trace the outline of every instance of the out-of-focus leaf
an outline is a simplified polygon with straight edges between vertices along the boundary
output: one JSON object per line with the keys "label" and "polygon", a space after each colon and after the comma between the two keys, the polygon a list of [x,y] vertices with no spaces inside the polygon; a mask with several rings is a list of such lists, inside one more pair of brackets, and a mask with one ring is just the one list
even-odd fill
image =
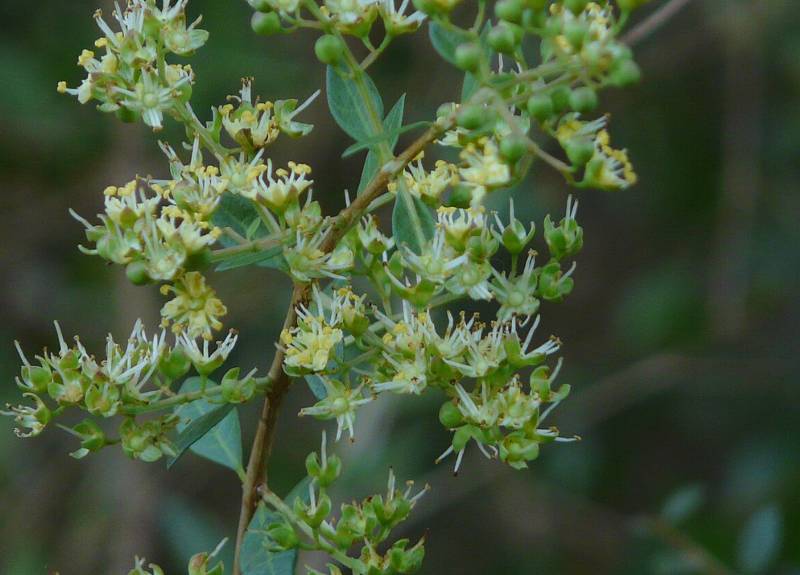
{"label": "out-of-focus leaf", "polygon": [[744,572],[750,574],[764,574],[777,558],[780,551],[783,535],[783,523],[780,511],[776,504],[770,504],[756,511],[748,520],[739,536],[738,551],[738,561],[740,569]]}
{"label": "out-of-focus leaf", "polygon": [[[212,222],[217,226],[221,228],[229,228],[245,238],[252,229],[251,227],[255,221],[259,220],[258,214],[250,201],[236,194],[227,192],[222,195],[220,203],[213,215]],[[233,246],[237,245],[235,241],[223,234],[220,238],[220,242],[227,247]]]}
{"label": "out-of-focus leaf", "polygon": [[661,511],[661,516],[667,521],[673,524],[677,524],[687,519],[697,511],[703,504],[705,500],[706,494],[705,488],[701,485],[697,484],[693,484],[681,488],[674,492],[665,502]]}
{"label": "out-of-focus leaf", "polygon": [[429,35],[432,45],[441,56],[450,63],[455,65],[455,52],[458,46],[470,41],[470,37],[468,33],[458,30],[449,29],[436,22],[431,22],[429,26]]}

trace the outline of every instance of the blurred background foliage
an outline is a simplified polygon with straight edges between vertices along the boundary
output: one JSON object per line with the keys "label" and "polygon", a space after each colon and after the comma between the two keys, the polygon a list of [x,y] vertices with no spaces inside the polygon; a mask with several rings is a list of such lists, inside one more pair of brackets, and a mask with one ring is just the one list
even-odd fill
{"label": "blurred background foliage", "polygon": [[[799,374],[800,216],[800,12],[796,0],[697,0],[635,49],[645,77],[640,87],[604,94],[615,142],[630,149],[641,184],[623,193],[580,192],[580,220],[586,231],[586,247],[579,257],[575,293],[563,304],[545,308],[543,327],[565,341],[563,379],[576,391],[555,416],[562,432],[581,434],[583,442],[546,448],[529,471],[519,473],[471,454],[458,478],[432,461],[449,441],[436,420],[436,399],[385,398],[361,411],[356,442],[338,446],[348,466],[339,494],[345,500],[382,490],[388,468],[434,487],[406,529],[411,535],[430,530],[425,574],[567,574],[800,573],[800,401]],[[108,330],[124,335],[136,316],[157,324],[158,290],[128,286],[122,271],[78,253],[83,227],[67,216],[68,207],[88,216],[99,210],[102,189],[141,174],[163,175],[167,167],[150,132],[142,125],[126,125],[56,94],[56,80],[78,81],[75,56],[97,36],[91,16],[98,0],[43,1],[0,0],[0,186],[0,289],[3,317],[0,327],[0,402],[16,398],[14,338],[31,350],[54,344],[53,319],[89,344],[99,344]],[[66,456],[76,445],[56,429],[34,440],[16,440],[6,419],[0,439],[0,574],[126,574],[134,554],[143,554],[173,573],[183,573],[188,556],[234,534],[240,491],[235,475],[191,455],[172,470],[128,460],[113,448],[78,463]],[[250,10],[243,1],[191,0],[190,13],[203,15],[212,40],[191,62],[196,71],[195,108],[202,112],[237,90],[241,76],[256,76],[255,90],[266,98],[306,97],[323,84],[323,68],[313,59],[311,35],[262,39],[249,32]],[[267,269],[233,270],[211,278],[230,310],[226,323],[243,334],[234,362],[266,369],[288,295],[288,282]],[[460,79],[448,65],[434,58],[425,33],[398,41],[372,72],[388,103],[407,90],[408,122],[431,118],[439,102],[457,98]],[[339,159],[349,142],[333,123],[321,98],[304,115],[317,129],[302,142],[282,141],[272,151],[278,164],[293,159],[313,164],[317,195],[331,211],[341,204],[343,188],[355,189],[360,158]],[[285,493],[303,473],[303,457],[318,441],[321,424],[294,416],[312,397],[304,385],[296,385],[281,417],[270,474],[275,490]],[[518,208],[535,221],[562,211],[568,189],[542,165],[515,191]],[[243,411],[246,442],[257,413],[251,405]],[[177,142],[181,134],[168,130],[159,136]],[[303,555],[301,563],[318,564],[318,558]],[[654,0],[637,18],[659,6]]]}

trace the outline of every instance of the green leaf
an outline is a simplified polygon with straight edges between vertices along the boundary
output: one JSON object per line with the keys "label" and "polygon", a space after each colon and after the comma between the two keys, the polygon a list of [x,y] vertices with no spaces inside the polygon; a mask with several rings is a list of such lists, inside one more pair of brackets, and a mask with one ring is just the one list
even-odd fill
{"label": "green leaf", "polygon": [[278,269],[283,269],[287,266],[283,256],[283,247],[279,245],[263,250],[240,253],[225,259],[216,267],[216,271],[223,271],[253,265],[257,265],[261,267],[268,267]]}
{"label": "green leaf", "polygon": [[[190,423],[181,423],[178,427],[179,434],[176,443],[177,455],[168,461],[168,467],[172,466],[189,447],[194,453],[221,465],[228,467],[239,474],[243,472],[242,460],[241,431],[238,413],[232,404],[215,405],[201,399],[179,407],[174,412],[183,419],[191,419]],[[186,380],[180,389],[181,394],[201,389],[202,381],[201,377],[193,377]],[[213,382],[208,381],[206,386],[215,386]]]}
{"label": "green leaf", "polygon": [[346,148],[342,155],[343,158],[351,156],[358,152],[372,147],[384,141],[393,141],[396,145],[397,137],[402,134],[409,131],[424,127],[429,127],[433,123],[429,121],[420,121],[401,127],[393,132],[385,129],[383,134],[375,137],[363,142],[357,142]]}
{"label": "green leaf", "polygon": [[706,497],[706,492],[704,486],[697,484],[691,484],[677,490],[667,499],[662,508],[661,515],[665,520],[672,524],[677,525],[690,517],[697,512],[704,502]]}
{"label": "green leaf", "polygon": [[432,45],[441,56],[450,63],[455,65],[455,52],[457,47],[462,44],[471,41],[471,37],[468,32],[456,29],[449,29],[436,22],[431,22],[429,26],[429,35]]}
{"label": "green leaf", "polygon": [[738,562],[742,571],[749,574],[756,574],[765,573],[778,557],[780,551],[783,535],[783,523],[780,511],[776,505],[772,504],[761,508],[752,515],[746,524],[739,537],[738,555]]}
{"label": "green leaf", "polygon": [[324,400],[327,396],[327,391],[323,383],[321,377],[313,374],[310,374],[305,376],[306,381],[309,388],[317,400]]}
{"label": "green leaf", "polygon": [[[389,147],[393,151],[399,137],[398,131],[402,124],[404,111],[405,93],[397,101],[383,121],[384,131],[388,133],[392,133],[397,132],[397,134],[391,137],[389,141]],[[376,151],[370,150],[366,157],[357,193],[361,194],[380,168],[380,164],[379,157]]]}
{"label": "green leaf", "polygon": [[[253,231],[252,227],[255,221],[260,219],[251,201],[236,194],[227,192],[222,195],[220,203],[212,217],[212,223],[221,228],[227,227],[244,237],[248,237],[248,233]],[[223,234],[220,238],[220,243],[227,247],[229,247],[237,245],[235,241]]]}
{"label": "green leaf", "polygon": [[406,186],[404,179],[400,177],[398,181],[398,190],[392,217],[393,236],[398,245],[405,244],[416,253],[420,253],[428,240],[433,237],[435,229],[435,222],[429,208],[418,198],[411,195]]}
{"label": "green leaf", "polygon": [[[376,127],[356,82],[340,74],[333,68],[329,66],[327,70],[327,97],[330,110],[335,120],[344,131],[358,142],[363,141],[377,135]],[[375,85],[366,73],[362,72],[365,81],[367,93],[366,95],[378,117],[383,117],[383,106],[381,98]]]}
{"label": "green leaf", "polygon": [[[293,575],[296,568],[298,553],[296,549],[278,552],[270,551],[270,547],[273,543],[267,531],[269,524],[283,520],[281,515],[267,508],[265,504],[261,501],[245,534],[242,545],[241,553],[242,575]],[[296,485],[284,500],[291,507],[298,496],[308,503],[309,498],[308,489],[310,478],[306,477]]]}

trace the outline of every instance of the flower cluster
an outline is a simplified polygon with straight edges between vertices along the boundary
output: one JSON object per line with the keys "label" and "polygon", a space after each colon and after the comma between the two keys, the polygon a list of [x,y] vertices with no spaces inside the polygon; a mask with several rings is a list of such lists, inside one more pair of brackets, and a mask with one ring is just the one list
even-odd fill
{"label": "flower cluster", "polygon": [[59,82],[59,92],[75,95],[82,104],[94,100],[99,102],[99,110],[116,113],[125,120],[134,120],[140,117],[144,123],[156,130],[162,129],[164,113],[179,114],[178,110],[189,98],[195,78],[189,65],[167,64],[163,61],[163,51],[182,56],[189,55],[206,43],[209,33],[196,27],[200,18],[188,25],[185,9],[188,0],[168,0],[159,8],[153,0],[129,0],[126,8],[116,7],[113,16],[120,28],[119,32],[113,30],[104,19],[100,9],[95,14],[95,19],[103,34],[95,43],[96,48],[104,50],[104,54],[98,59],[92,50],[84,50],[78,58],[78,63],[88,74],[78,88],[68,88],[66,82]]}
{"label": "flower cluster", "polygon": [[238,370],[232,370],[223,378],[228,388],[209,383],[202,393],[177,395],[172,391],[173,383],[184,378],[192,367],[204,379],[224,363],[236,343],[237,336],[232,332],[210,353],[208,340],[201,346],[184,331],[173,346],[167,345],[165,332],[148,338],[141,321],[137,321],[129,338],[123,343],[116,342],[110,334],[106,339],[105,358],[99,359],[88,351],[76,335],[72,345],[67,343],[57,322],[58,348],[55,352],[45,350],[31,362],[17,343],[17,349],[23,365],[16,383],[33,405],[10,406],[4,414],[14,417],[18,426],[15,431],[20,438],[39,435],[53,419],[69,408],[85,411],[94,418],[106,419],[119,415],[123,416],[118,440],[108,438],[92,418],[65,429],[80,439],[81,447],[71,455],[80,458],[107,445],[120,442],[124,451],[132,457],[146,461],[155,461],[163,455],[176,455],[169,435],[180,421],[174,414],[139,422],[135,415],[157,410],[161,404],[178,405],[206,397],[220,396],[225,400],[243,393],[248,397],[253,393],[253,372],[242,378],[238,378]]}

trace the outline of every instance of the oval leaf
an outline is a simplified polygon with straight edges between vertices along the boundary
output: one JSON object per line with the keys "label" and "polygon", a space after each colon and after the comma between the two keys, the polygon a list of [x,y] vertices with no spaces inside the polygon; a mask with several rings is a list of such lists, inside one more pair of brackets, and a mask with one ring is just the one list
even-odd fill
{"label": "oval leaf", "polygon": [[[375,150],[370,150],[366,157],[357,193],[361,194],[380,168],[380,164],[378,155]],[[402,124],[404,109],[405,95],[404,93],[392,108],[383,123],[385,132],[392,133],[398,130]],[[397,142],[399,133],[389,139],[390,147],[393,150]]]}
{"label": "oval leaf", "polygon": [[[233,404],[214,405],[205,400],[197,400],[176,409],[176,414],[184,420],[191,419],[190,423],[181,422],[178,427],[179,434],[176,440],[177,455],[168,461],[168,467],[172,466],[188,448],[196,454],[233,470],[239,474],[243,473],[242,459],[241,430],[238,414]],[[197,376],[186,380],[180,389],[182,393],[200,390],[203,380]],[[216,385],[210,381],[206,385]]]}
{"label": "oval leaf", "polygon": [[[328,103],[331,113],[338,124],[345,132],[357,141],[363,141],[377,135],[376,127],[373,123],[371,115],[364,105],[364,101],[356,83],[340,74],[333,68],[329,66],[327,70],[326,87]],[[366,73],[362,72],[367,86],[367,95],[378,117],[383,117],[383,106],[381,98],[373,82]]]}
{"label": "oval leaf", "polygon": [[393,235],[398,245],[406,244],[413,251],[419,254],[429,239],[433,237],[435,229],[435,223],[431,211],[420,199],[413,196],[407,189],[404,178],[397,179],[398,187],[392,218]]}
{"label": "oval leaf", "polygon": [[470,41],[470,35],[465,31],[449,29],[436,22],[431,22],[429,26],[429,35],[432,45],[441,56],[450,63],[455,65],[455,52],[457,47],[462,44]]}
{"label": "oval leaf", "polygon": [[749,574],[758,574],[766,572],[777,558],[781,547],[783,524],[779,509],[774,505],[768,505],[755,512],[749,519],[739,537],[738,556],[739,564],[742,571]]}
{"label": "oval leaf", "polygon": [[[284,551],[270,551],[273,543],[267,531],[269,524],[283,520],[281,515],[268,509],[262,501],[258,507],[245,534],[242,545],[241,554],[242,575],[293,575],[296,568],[298,553],[296,549]],[[306,477],[296,485],[284,500],[291,507],[298,496],[308,503],[309,499],[308,486],[310,479]]]}

